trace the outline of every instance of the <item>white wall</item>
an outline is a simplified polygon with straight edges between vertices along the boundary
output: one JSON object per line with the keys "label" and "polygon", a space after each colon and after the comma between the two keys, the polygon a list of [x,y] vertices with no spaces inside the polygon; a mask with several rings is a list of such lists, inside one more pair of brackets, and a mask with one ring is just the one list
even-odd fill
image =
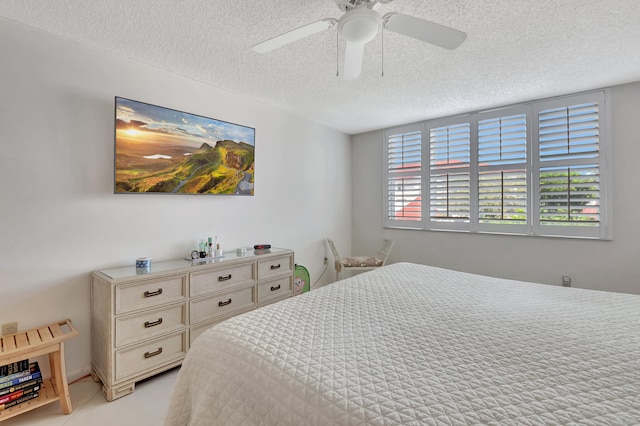
{"label": "white wall", "polygon": [[[262,242],[296,251],[296,262],[309,268],[313,282],[321,275],[325,253],[324,238],[329,235],[340,236],[343,245],[350,239],[350,137],[259,103],[121,57],[82,46],[5,19],[0,19],[0,51],[2,55],[0,90],[0,323],[19,321],[19,330],[70,317],[82,335],[67,344],[67,372],[71,379],[90,372],[90,271],[134,263],[135,257],[150,256],[157,261],[187,256],[200,239],[217,234],[225,250]],[[256,131],[256,181],[254,197],[129,194],[113,195],[114,131],[114,95],[254,127]],[[319,284],[326,284],[333,275],[326,272]]]}
{"label": "white wall", "polygon": [[640,167],[640,121],[637,113],[640,109],[640,82],[614,87],[612,96],[613,120],[613,215],[614,241],[603,241],[441,232],[382,229],[383,208],[382,203],[383,165],[382,132],[378,131],[354,136],[352,144],[352,172],[353,198],[352,251],[362,253],[379,244],[385,236],[397,241],[390,257],[391,262],[408,261],[493,276],[559,285],[563,274],[571,274],[573,287],[578,287],[640,294],[640,221],[637,216],[640,211],[640,182],[638,171]]}

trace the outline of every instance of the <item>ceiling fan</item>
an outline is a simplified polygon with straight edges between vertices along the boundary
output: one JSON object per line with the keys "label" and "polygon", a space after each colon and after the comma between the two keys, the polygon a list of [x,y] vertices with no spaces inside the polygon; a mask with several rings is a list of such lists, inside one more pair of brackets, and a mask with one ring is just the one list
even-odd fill
{"label": "ceiling fan", "polygon": [[393,12],[381,15],[375,10],[381,4],[389,4],[394,0],[335,0],[336,4],[344,13],[339,19],[327,18],[305,25],[277,36],[253,46],[254,51],[260,53],[266,53],[293,42],[331,28],[337,25],[339,34],[346,40],[344,67],[342,75],[344,79],[356,79],[361,72],[365,44],[372,40],[383,28],[410,37],[451,50],[457,48],[466,38],[466,33],[446,26],[408,15]]}

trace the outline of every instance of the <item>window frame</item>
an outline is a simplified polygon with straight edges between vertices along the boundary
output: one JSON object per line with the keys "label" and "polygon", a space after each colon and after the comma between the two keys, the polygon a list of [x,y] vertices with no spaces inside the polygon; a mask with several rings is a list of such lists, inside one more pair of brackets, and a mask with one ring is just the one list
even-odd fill
{"label": "window frame", "polygon": [[[427,120],[387,129],[382,132],[384,172],[383,183],[383,227],[388,228],[481,233],[611,240],[613,236],[612,219],[612,170],[611,163],[612,149],[611,126],[612,118],[610,89],[600,89],[591,91],[555,97],[453,116]],[[600,184],[599,188],[600,220],[598,226],[558,225],[540,224],[540,169],[549,163],[540,161],[539,146],[539,112],[558,107],[568,107],[596,101],[598,108],[599,149],[597,157],[582,161],[567,161],[572,164],[595,164],[599,169]],[[526,224],[496,224],[479,222],[479,179],[481,168],[478,163],[479,147],[478,124],[484,120],[511,116],[524,113],[526,124],[526,162],[512,165],[524,169],[526,178]],[[470,217],[468,222],[448,222],[431,218],[431,130],[469,123],[470,139],[470,161],[469,168],[470,178],[469,199]],[[389,219],[388,200],[389,191],[388,154],[389,136],[397,133],[421,131],[422,154],[421,171],[421,220],[410,223]],[[506,167],[497,165],[484,168],[499,170]]]}
{"label": "window frame", "polygon": [[[470,138],[470,162],[469,167],[470,189],[470,198],[469,202],[470,214],[469,221],[465,222],[445,222],[432,219],[431,214],[431,195],[422,197],[423,201],[423,210],[428,214],[425,219],[426,225],[426,229],[431,230],[458,231],[470,231],[470,225],[473,221],[474,212],[476,208],[474,205],[474,188],[472,184],[472,177],[474,174],[474,168],[473,155],[474,147],[472,142],[476,131],[473,125],[471,113],[462,115],[434,120],[429,120],[424,122],[424,127],[426,135],[422,140],[430,141],[430,130],[443,127],[457,126],[463,124],[469,124]],[[426,174],[427,183],[426,187],[430,189],[431,182],[430,149],[423,149],[423,164],[429,165],[428,168],[423,170]]]}
{"label": "window frame", "polygon": [[388,200],[389,192],[388,183],[391,176],[388,165],[388,151],[389,137],[400,134],[405,134],[417,132],[421,132],[421,160],[420,171],[398,172],[394,177],[407,176],[405,177],[419,176],[421,183],[421,199],[424,192],[424,127],[423,123],[415,123],[404,125],[386,129],[383,133],[383,171],[383,227],[401,229],[424,229],[425,225],[424,208],[424,200],[421,201],[421,220],[403,220],[391,219],[389,216],[389,207]]}
{"label": "window frame", "polygon": [[[475,182],[478,183],[481,170],[478,153],[479,145],[477,133],[479,122],[493,118],[501,118],[521,114],[525,114],[526,142],[525,154],[526,156],[524,163],[514,164],[514,167],[525,168],[526,194],[527,217],[525,224],[492,224],[479,222],[479,185],[476,185],[476,189],[474,219],[472,223],[472,231],[477,232],[505,234],[528,235],[531,231],[531,225],[532,217],[531,213],[532,203],[532,191],[530,190],[532,183],[532,177],[530,172],[532,154],[531,133],[531,129],[532,123],[530,119],[531,110],[531,106],[527,104],[521,104],[513,106],[475,113],[475,118],[474,126],[476,130],[476,154],[472,161],[476,167],[475,174],[476,178]],[[505,168],[499,165],[493,165],[486,168],[498,171]]]}
{"label": "window frame", "polygon": [[[599,134],[599,153],[597,161],[570,161],[573,165],[581,163],[585,164],[597,162],[600,170],[601,183],[599,192],[600,208],[600,226],[592,227],[541,225],[539,218],[540,214],[536,204],[532,235],[559,237],[590,238],[608,240],[612,239],[611,213],[612,175],[612,169],[610,160],[612,151],[611,124],[610,90],[604,89],[599,91],[588,92],[538,101],[533,106],[533,112],[537,120],[540,112],[548,109],[591,102],[596,101],[600,107],[598,112]],[[532,169],[536,177],[535,182],[539,182],[539,174],[541,163],[539,155],[535,155]],[[539,150],[539,126],[535,126],[533,134],[535,148]],[[537,204],[540,199],[540,185],[535,185],[532,195]],[[569,104],[565,99],[572,99]]]}

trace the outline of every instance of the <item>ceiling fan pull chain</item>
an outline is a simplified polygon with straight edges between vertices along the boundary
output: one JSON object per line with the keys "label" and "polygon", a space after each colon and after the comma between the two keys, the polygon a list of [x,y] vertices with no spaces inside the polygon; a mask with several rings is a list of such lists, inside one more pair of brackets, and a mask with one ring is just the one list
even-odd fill
{"label": "ceiling fan pull chain", "polygon": [[381,63],[381,77],[384,77],[384,26],[382,27],[381,36],[381,50],[382,54]]}
{"label": "ceiling fan pull chain", "polygon": [[339,77],[339,31],[336,31],[336,77]]}

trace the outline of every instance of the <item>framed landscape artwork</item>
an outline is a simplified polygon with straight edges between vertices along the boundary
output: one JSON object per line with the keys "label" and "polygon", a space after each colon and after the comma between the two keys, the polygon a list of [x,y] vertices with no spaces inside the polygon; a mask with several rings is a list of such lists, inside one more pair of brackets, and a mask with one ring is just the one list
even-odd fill
{"label": "framed landscape artwork", "polygon": [[115,97],[115,193],[213,194],[254,195],[254,169],[255,129],[244,126],[119,97]]}

